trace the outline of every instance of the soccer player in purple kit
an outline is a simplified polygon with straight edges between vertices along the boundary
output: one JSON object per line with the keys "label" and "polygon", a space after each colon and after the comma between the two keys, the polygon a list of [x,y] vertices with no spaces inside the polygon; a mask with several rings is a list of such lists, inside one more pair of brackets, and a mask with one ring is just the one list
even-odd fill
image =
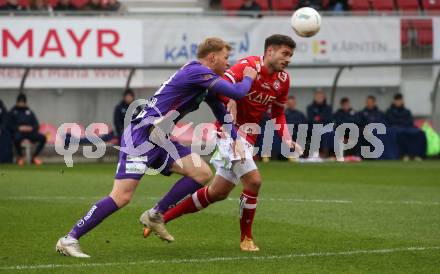
{"label": "soccer player in purple kit", "polygon": [[[168,194],[163,197],[152,210],[146,211],[140,218],[141,223],[156,232],[161,239],[171,242],[173,238],[166,230],[163,220],[163,214],[173,203],[193,193],[207,183],[212,173],[207,163],[203,161],[199,155],[191,153],[190,149],[174,141],[169,140],[161,129],[160,123],[170,117],[173,125],[185,115],[197,109],[202,101],[206,101],[216,117],[236,142],[235,147],[236,153],[240,155],[244,153],[236,130],[232,125],[232,121],[225,119],[228,113],[222,103],[217,100],[217,95],[223,95],[235,99],[243,98],[248,92],[257,74],[256,70],[250,67],[245,69],[243,81],[235,84],[230,83],[221,77],[229,65],[228,60],[231,48],[229,44],[218,38],[207,38],[199,45],[197,53],[197,60],[188,63],[163,83],[144,109],[131,123],[125,130],[122,140],[119,161],[112,191],[109,195],[94,204],[89,210],[77,223],[67,235],[59,239],[56,245],[56,251],[64,255],[75,257],[91,257],[81,251],[78,240],[113,213],[129,203],[140,180],[148,168],[159,169],[161,174],[167,176],[173,173],[180,173],[184,177],[177,181]],[[136,149],[140,147],[144,147],[144,152]],[[171,113],[177,114],[174,118]]]}

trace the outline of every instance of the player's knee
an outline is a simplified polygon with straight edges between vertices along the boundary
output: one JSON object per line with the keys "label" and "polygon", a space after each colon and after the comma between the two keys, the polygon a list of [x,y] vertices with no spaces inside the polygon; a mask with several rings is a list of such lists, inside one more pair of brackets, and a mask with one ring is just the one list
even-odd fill
{"label": "player's knee", "polygon": [[208,165],[203,165],[195,172],[198,173],[194,175],[194,179],[198,182],[202,184],[206,184],[212,176],[213,175],[211,170]]}
{"label": "player's knee", "polygon": [[230,192],[222,191],[219,191],[215,192],[213,199],[215,201],[220,201],[224,200],[228,197],[229,193]]}
{"label": "player's knee", "polygon": [[124,193],[120,193],[116,194],[112,193],[110,196],[112,197],[116,204],[117,204],[118,208],[121,208],[125,206],[131,201],[132,197],[132,193],[128,193],[126,192]]}
{"label": "player's knee", "polygon": [[258,192],[261,186],[261,180],[256,178],[257,179],[253,179],[246,182],[246,188],[254,192]]}

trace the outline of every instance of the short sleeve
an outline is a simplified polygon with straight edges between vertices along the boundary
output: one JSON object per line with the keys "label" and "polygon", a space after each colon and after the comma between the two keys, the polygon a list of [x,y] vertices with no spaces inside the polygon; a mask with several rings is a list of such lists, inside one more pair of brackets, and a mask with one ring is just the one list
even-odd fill
{"label": "short sleeve", "polygon": [[238,63],[233,66],[226,71],[223,78],[229,81],[230,82],[234,83],[242,81],[243,77],[243,71],[247,66],[251,66],[251,65],[248,60],[244,59]]}

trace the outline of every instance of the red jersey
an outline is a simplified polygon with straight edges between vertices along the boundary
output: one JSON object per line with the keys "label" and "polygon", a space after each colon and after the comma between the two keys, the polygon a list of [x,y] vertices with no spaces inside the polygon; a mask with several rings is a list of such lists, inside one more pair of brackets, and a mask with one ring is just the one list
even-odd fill
{"label": "red jersey", "polygon": [[[244,68],[248,66],[252,67],[258,72],[258,76],[254,81],[248,94],[244,97],[236,101],[237,103],[237,112],[236,125],[240,128],[243,124],[252,123],[259,125],[265,113],[270,109],[271,111],[271,117],[276,119],[276,123],[282,126],[277,132],[284,140],[289,139],[290,134],[282,136],[286,125],[284,110],[284,106],[287,100],[290,85],[290,81],[288,73],[284,71],[273,73],[271,76],[264,65],[263,56],[249,56],[241,60],[227,71],[223,78],[233,83],[242,81]],[[252,127],[241,128],[246,134],[246,138],[251,144],[255,144],[257,138],[259,133]],[[230,99],[223,97],[222,99],[226,102]]]}

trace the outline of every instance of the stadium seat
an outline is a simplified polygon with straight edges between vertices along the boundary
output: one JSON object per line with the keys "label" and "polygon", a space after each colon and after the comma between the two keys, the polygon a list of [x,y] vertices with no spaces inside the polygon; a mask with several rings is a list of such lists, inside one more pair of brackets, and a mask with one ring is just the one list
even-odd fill
{"label": "stadium seat", "polygon": [[241,6],[243,2],[242,0],[222,0],[221,3],[222,8],[226,10],[238,10]]}
{"label": "stadium seat", "polygon": [[430,19],[414,19],[416,20],[412,20],[412,25],[416,33],[416,43],[417,45],[422,47],[431,46],[433,43],[433,31],[432,20]]}
{"label": "stadium seat", "polygon": [[53,8],[55,8],[57,5],[59,1],[60,0],[49,0],[47,1],[50,7],[51,6]]}
{"label": "stadium seat", "polygon": [[18,0],[18,5],[22,7],[30,7],[30,1],[28,0]]}
{"label": "stadium seat", "polygon": [[283,10],[292,11],[294,10],[296,6],[298,1],[294,0],[271,0],[272,8],[274,10]]}
{"label": "stadium seat", "polygon": [[392,13],[394,10],[394,1],[392,0],[371,0],[372,9],[381,13]]}
{"label": "stadium seat", "polygon": [[440,0],[423,0],[423,7],[425,11],[429,14],[436,13],[436,14],[440,14]]}
{"label": "stadium seat", "polygon": [[93,123],[88,127],[91,127],[91,131],[95,134],[99,136],[100,135],[102,135],[110,133],[112,130],[111,126],[105,123]]}
{"label": "stadium seat", "polygon": [[[82,124],[76,123],[64,123],[63,125],[67,126],[66,127],[66,129],[64,133],[65,134],[69,133],[70,134],[74,137],[79,138],[83,138],[85,135],[85,128]],[[73,130],[71,129],[76,129],[78,128],[73,126],[77,126],[79,127],[79,131],[77,130]]]}
{"label": "stadium seat", "polygon": [[54,144],[56,139],[57,129],[53,124],[47,123],[41,123],[39,129],[39,133],[44,135],[46,138],[46,142],[49,144]]}
{"label": "stadium seat", "polygon": [[258,3],[262,10],[269,10],[269,0],[257,0],[256,2]]}
{"label": "stadium seat", "polygon": [[7,1],[5,0],[0,0],[0,7],[4,6],[5,4],[6,6]]}
{"label": "stadium seat", "polygon": [[369,11],[370,7],[369,2],[368,0],[353,0],[351,3],[351,10],[355,12]]}
{"label": "stadium seat", "polygon": [[401,12],[414,11],[419,11],[419,4],[418,0],[397,0],[397,2],[396,2],[398,7]]}
{"label": "stadium seat", "polygon": [[401,45],[405,47],[410,45],[409,41],[410,42],[409,36],[410,26],[410,21],[406,19],[402,19],[401,22]]}
{"label": "stadium seat", "polygon": [[72,5],[76,7],[77,8],[81,8],[85,6],[88,2],[88,0],[72,0]]}

